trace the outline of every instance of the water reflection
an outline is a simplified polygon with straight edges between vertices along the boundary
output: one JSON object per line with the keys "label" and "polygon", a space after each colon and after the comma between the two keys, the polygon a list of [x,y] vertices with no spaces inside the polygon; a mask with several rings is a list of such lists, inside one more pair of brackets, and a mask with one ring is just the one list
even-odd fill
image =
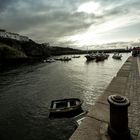
{"label": "water reflection", "polygon": [[66,63],[59,61],[52,63],[44,63],[33,65],[24,66],[5,72],[0,73],[0,126],[1,124],[0,133],[0,138],[5,140],[11,138],[15,140],[18,139],[22,140],[27,139],[34,139],[41,140],[45,138],[50,140],[55,139],[67,139],[72,134],[75,129],[75,127],[72,121],[64,120],[49,121],[48,116],[48,109],[51,100],[70,97],[75,97],[80,98],[84,100],[84,106],[87,110],[89,105],[93,105],[97,99],[103,92],[113,77],[117,72],[130,54],[123,54],[122,60],[120,61],[113,60],[111,56],[103,62],[99,62],[97,63],[93,61],[87,63],[84,55],[77,59],[71,59],[73,60]]}

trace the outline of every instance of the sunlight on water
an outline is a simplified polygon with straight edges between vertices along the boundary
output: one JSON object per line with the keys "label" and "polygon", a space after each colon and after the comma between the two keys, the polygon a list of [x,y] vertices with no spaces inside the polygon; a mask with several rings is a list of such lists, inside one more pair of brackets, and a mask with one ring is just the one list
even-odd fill
{"label": "sunlight on water", "polygon": [[[75,97],[83,99],[84,103],[83,108],[84,106],[87,110],[89,105],[93,105],[98,98],[104,91],[112,79],[116,74],[126,60],[131,54],[123,54],[122,60],[116,60],[112,59],[112,53],[109,58],[103,62],[87,62],[83,54],[80,58],[71,59],[73,61],[66,62],[62,62],[58,61],[53,63],[42,63],[34,65],[23,66],[9,71],[0,73],[0,121],[2,125],[0,129],[4,136],[13,136],[13,139],[19,138],[21,140],[24,135],[28,139],[36,138],[41,139],[41,137],[46,137],[50,139],[55,139],[64,134],[62,134],[66,129],[68,133],[75,131],[69,125],[65,125],[69,123],[66,119],[60,126],[60,121],[53,122],[48,119],[48,109],[50,105],[51,100],[71,97]],[[16,131],[17,133],[13,135],[12,131]],[[59,125],[59,130],[57,129],[56,125]],[[64,129],[63,125],[68,127]],[[30,134],[26,135],[29,130]],[[57,137],[55,135],[57,131]]]}

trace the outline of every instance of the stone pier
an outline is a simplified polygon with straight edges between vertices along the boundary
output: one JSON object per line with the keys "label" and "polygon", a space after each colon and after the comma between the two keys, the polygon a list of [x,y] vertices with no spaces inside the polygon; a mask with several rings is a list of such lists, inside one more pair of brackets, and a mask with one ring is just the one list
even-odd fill
{"label": "stone pier", "polygon": [[110,140],[110,138],[107,132],[107,130],[109,122],[109,104],[107,101],[108,96],[111,95],[117,94],[118,95],[126,96],[129,100],[131,104],[129,108],[128,109],[128,114],[129,124],[128,124],[131,134],[132,139],[135,140],[140,140],[140,57],[129,57],[126,61],[108,86],[104,93],[102,95],[96,102],[94,106],[90,108],[89,112],[84,120],[71,137],[70,140]]}

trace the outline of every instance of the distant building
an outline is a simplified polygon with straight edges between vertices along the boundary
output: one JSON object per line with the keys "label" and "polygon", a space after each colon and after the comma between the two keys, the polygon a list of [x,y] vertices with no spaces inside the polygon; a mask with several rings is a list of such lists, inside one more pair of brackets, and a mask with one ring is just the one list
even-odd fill
{"label": "distant building", "polygon": [[2,29],[0,29],[0,37],[5,38],[7,38],[16,40],[21,41],[25,41],[25,42],[29,41],[29,38],[28,37],[19,35],[19,34],[8,32],[6,30]]}
{"label": "distant building", "polygon": [[47,47],[50,47],[50,43],[49,42],[47,43],[46,43],[41,44]]}
{"label": "distant building", "polygon": [[132,56],[137,57],[135,56],[140,56],[140,47],[134,47],[132,50]]}

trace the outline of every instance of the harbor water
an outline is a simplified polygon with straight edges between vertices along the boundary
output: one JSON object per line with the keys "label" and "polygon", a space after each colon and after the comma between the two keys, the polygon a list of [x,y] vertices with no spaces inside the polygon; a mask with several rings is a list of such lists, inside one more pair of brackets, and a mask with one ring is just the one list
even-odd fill
{"label": "harbor water", "polygon": [[86,62],[86,58],[82,54],[80,58],[74,58],[68,62],[64,62],[58,61],[51,63],[40,63],[32,65],[26,65],[6,71],[0,72],[0,140],[67,140],[72,134],[75,131],[76,125],[74,121],[70,119],[55,119],[51,120],[48,118],[49,114],[48,108],[49,108],[51,100],[65,98],[74,97],[79,98],[84,100],[83,109],[88,110],[89,106],[93,105],[98,98],[104,91],[112,79],[116,74],[126,60],[130,55],[130,53],[124,53],[122,59],[123,60],[118,60],[112,59],[112,53],[107,60],[98,63],[93,61],[89,62]]}

